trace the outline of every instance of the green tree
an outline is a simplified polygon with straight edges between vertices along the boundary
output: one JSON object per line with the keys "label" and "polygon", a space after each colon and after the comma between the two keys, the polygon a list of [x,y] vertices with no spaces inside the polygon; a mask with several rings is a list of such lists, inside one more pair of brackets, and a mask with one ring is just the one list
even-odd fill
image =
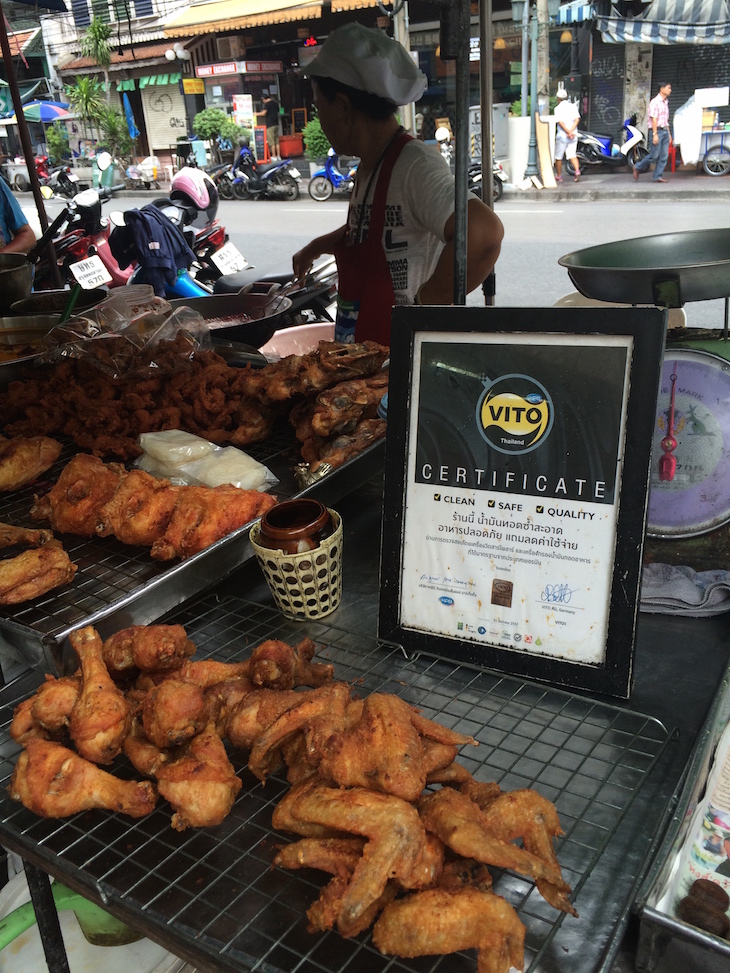
{"label": "green tree", "polygon": [[105,80],[107,104],[110,102],[110,89],[108,69],[111,63],[111,48],[109,42],[113,30],[112,25],[94,16],[81,38],[81,50],[83,55],[94,60],[98,66],[102,68]]}
{"label": "green tree", "polygon": [[49,157],[52,164],[56,165],[61,163],[70,156],[69,135],[64,123],[60,122],[55,122],[46,129],[46,141],[48,148]]}
{"label": "green tree", "polygon": [[111,107],[105,107],[99,120],[99,125],[101,133],[100,146],[107,148],[113,157],[125,159],[132,155],[134,145],[129,133],[126,118],[118,108]]}
{"label": "green tree", "polygon": [[200,138],[206,140],[214,140],[221,133],[223,126],[230,122],[229,116],[223,110],[216,108],[207,108],[195,114],[192,125],[193,131]]}
{"label": "green tree", "polygon": [[329,140],[323,131],[319,120],[316,115],[306,124],[302,132],[306,155],[310,160],[315,161],[326,157],[331,146]]}
{"label": "green tree", "polygon": [[84,131],[84,136],[88,138],[87,125],[92,129],[98,126],[99,120],[106,107],[103,98],[103,88],[100,82],[89,76],[78,76],[75,85],[66,89],[66,97],[73,111],[81,120]]}

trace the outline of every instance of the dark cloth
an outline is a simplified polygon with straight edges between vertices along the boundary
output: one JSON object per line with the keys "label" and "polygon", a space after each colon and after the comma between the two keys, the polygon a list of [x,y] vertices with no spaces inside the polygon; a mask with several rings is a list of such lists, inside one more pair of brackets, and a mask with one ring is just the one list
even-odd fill
{"label": "dark cloth", "polygon": [[134,262],[140,264],[140,270],[135,280],[139,283],[147,283],[153,286],[156,296],[165,297],[166,285],[175,285],[179,271],[189,269],[195,257],[180,230],[161,211],[151,204],[147,204],[141,209],[132,209],[125,212],[125,225],[114,229],[110,237],[110,249],[122,270]]}
{"label": "dark cloth", "polygon": [[263,103],[263,111],[265,111],[265,126],[268,128],[272,126],[277,126],[279,122],[279,104],[276,100],[272,99],[269,101]]}
{"label": "dark cloth", "polygon": [[730,859],[726,859],[715,869],[715,873],[721,875],[726,876],[730,876]]}

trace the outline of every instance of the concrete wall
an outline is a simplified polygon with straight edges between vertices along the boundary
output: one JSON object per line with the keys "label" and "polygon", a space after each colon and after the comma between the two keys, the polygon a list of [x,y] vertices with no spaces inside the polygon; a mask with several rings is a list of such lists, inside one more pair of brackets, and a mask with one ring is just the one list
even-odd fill
{"label": "concrete wall", "polygon": [[[510,116],[508,120],[509,142],[509,154],[507,159],[499,159],[508,176],[509,183],[518,186],[524,179],[524,174],[528,159],[530,130],[530,120],[529,116],[521,117]],[[549,125],[549,137],[551,154],[554,158],[555,117],[551,115],[545,119]]]}

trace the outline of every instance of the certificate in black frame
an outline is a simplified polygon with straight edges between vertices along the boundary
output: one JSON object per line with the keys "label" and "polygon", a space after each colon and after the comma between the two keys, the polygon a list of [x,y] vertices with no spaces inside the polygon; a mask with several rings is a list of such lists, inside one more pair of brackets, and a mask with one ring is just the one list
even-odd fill
{"label": "certificate in black frame", "polygon": [[565,686],[626,698],[630,695],[653,434],[667,313],[657,308],[531,308],[397,307],[393,310],[379,616],[379,633],[406,649]]}

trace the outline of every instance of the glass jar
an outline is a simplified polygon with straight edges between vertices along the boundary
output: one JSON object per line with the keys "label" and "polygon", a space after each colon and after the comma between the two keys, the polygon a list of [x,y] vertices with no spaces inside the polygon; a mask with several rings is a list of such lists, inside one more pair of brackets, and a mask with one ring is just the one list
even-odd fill
{"label": "glass jar", "polygon": [[269,509],[261,518],[257,543],[261,546],[274,550],[280,550],[287,554],[299,554],[317,548],[325,538],[329,537],[333,531],[332,518],[327,508],[318,500],[306,498],[284,501]]}

